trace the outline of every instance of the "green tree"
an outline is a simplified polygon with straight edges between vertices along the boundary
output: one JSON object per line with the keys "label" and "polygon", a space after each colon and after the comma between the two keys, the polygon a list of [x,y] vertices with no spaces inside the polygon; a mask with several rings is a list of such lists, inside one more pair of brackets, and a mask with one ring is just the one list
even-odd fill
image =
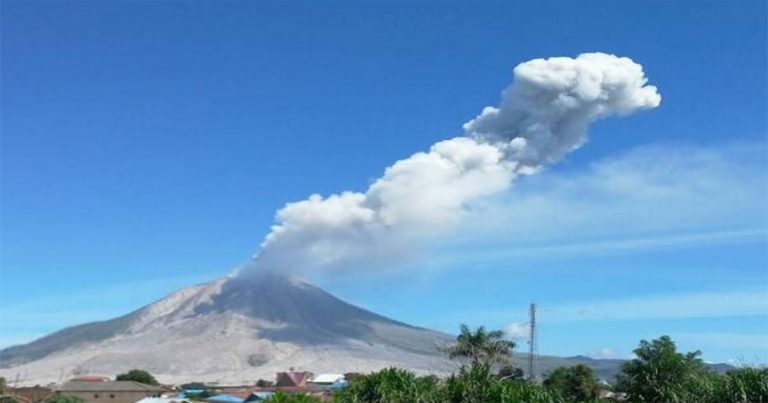
{"label": "green tree", "polygon": [[443,396],[441,402],[462,403],[484,403],[488,402],[501,403],[517,403],[521,402],[532,403],[566,403],[557,391],[547,389],[540,386],[524,382],[512,382],[501,380],[491,372],[488,363],[461,367],[459,373],[451,376],[445,383],[444,391],[439,395]]}
{"label": "green tree", "polygon": [[565,397],[573,401],[582,402],[592,400],[598,397],[600,388],[599,381],[595,376],[593,370],[588,366],[583,364],[579,364],[571,367],[561,367],[556,369],[546,377],[543,383],[544,386],[558,391]]}
{"label": "green tree", "polygon": [[5,378],[4,377],[0,377],[0,403],[17,403],[18,401],[15,396],[7,395],[5,395],[7,391],[7,382]]}
{"label": "green tree", "polygon": [[334,393],[334,402],[339,403],[491,403],[566,403],[565,399],[556,391],[525,382],[513,382],[499,379],[497,375],[492,373],[488,364],[479,364],[461,367],[458,373],[443,381],[434,376],[417,377],[411,372],[395,368],[391,368],[361,376],[350,382],[349,386]]}
{"label": "green tree", "polygon": [[116,380],[119,381],[133,381],[145,384],[158,386],[159,382],[148,371],[140,369],[133,369],[125,373],[117,375]]}
{"label": "green tree", "polygon": [[456,343],[444,349],[448,354],[451,359],[458,358],[464,358],[469,360],[470,365],[475,366],[481,364],[507,363],[511,361],[512,349],[516,346],[513,341],[504,339],[504,334],[501,330],[488,331],[482,326],[473,331],[467,326],[462,324],[460,328],[460,334],[457,336]]}
{"label": "green tree", "polygon": [[630,402],[647,402],[672,403],[697,401],[694,391],[698,382],[706,375],[706,369],[700,357],[701,351],[690,352],[684,354],[678,352],[675,344],[668,335],[651,341],[642,340],[638,348],[634,350],[636,358],[623,364],[617,380],[617,390],[627,393]]}
{"label": "green tree", "polygon": [[356,372],[349,372],[344,374],[344,379],[349,383],[351,383],[360,378],[363,374]]}
{"label": "green tree", "polygon": [[275,382],[263,379],[260,379],[256,381],[255,385],[258,387],[266,387],[273,386]]}
{"label": "green tree", "polygon": [[46,403],[85,403],[85,400],[77,396],[63,395],[57,393],[52,395],[47,399],[46,398]]}
{"label": "green tree", "polygon": [[396,368],[388,368],[380,371],[365,375],[361,375],[352,381],[347,387],[337,391],[334,395],[334,402],[341,403],[385,402],[390,403],[431,403],[442,402],[438,395],[438,380],[435,376],[418,377],[412,372]]}

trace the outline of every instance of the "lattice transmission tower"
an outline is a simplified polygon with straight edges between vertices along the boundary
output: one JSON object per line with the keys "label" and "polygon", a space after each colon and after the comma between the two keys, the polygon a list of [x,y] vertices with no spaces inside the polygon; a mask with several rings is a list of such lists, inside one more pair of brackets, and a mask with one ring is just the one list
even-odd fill
{"label": "lattice transmission tower", "polygon": [[537,349],[537,342],[536,338],[537,334],[536,313],[537,308],[535,303],[530,303],[529,320],[529,338],[528,342],[529,346],[529,350],[527,374],[530,381],[535,381],[536,377],[535,373]]}

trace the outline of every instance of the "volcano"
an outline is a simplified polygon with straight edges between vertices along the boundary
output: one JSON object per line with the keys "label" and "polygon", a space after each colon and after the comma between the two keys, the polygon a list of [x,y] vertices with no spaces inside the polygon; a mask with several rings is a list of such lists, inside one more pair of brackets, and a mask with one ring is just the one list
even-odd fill
{"label": "volcano", "polygon": [[[114,319],[69,327],[29,343],[0,350],[0,375],[26,385],[60,382],[82,374],[114,375],[135,368],[147,369],[163,383],[180,383],[193,381],[214,382],[221,384],[251,384],[258,379],[273,379],[276,372],[294,369],[322,373],[368,372],[392,366],[408,369],[418,373],[446,375],[457,370],[458,363],[449,361],[439,349],[455,341],[455,337],[444,333],[409,325],[354,306],[301,279],[268,272],[257,275],[227,277],[180,290],[126,315]],[[610,379],[617,373],[622,360],[599,360],[582,357],[537,356],[536,375],[549,372],[555,368],[583,363],[592,367],[601,378]],[[516,353],[514,359],[522,366],[528,355]]]}
{"label": "volcano", "polygon": [[0,351],[0,373],[10,379],[20,378],[29,384],[61,381],[80,374],[113,375],[134,368],[145,368],[165,382],[196,380],[226,383],[252,382],[259,378],[273,379],[275,372],[292,368],[317,372],[365,372],[389,366],[398,366],[422,372],[442,373],[450,370],[450,365],[437,349],[453,340],[449,335],[399,322],[349,304],[301,279],[272,273],[263,273],[258,275],[229,277],[177,291],[158,301],[118,318],[66,328],[24,345],[10,347]]}

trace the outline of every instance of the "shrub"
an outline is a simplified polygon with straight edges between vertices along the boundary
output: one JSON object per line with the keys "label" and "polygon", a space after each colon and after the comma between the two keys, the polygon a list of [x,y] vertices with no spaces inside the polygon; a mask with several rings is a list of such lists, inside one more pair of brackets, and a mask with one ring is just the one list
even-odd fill
{"label": "shrub", "polygon": [[306,394],[302,393],[294,394],[290,394],[279,391],[265,401],[271,403],[319,403],[323,401],[320,398]]}
{"label": "shrub", "polygon": [[334,396],[334,401],[340,403],[384,402],[391,403],[428,403],[440,401],[437,396],[439,380],[435,376],[418,377],[412,372],[396,368],[388,368],[377,372],[359,376],[350,382],[349,386],[336,392]]}
{"label": "shrub", "polygon": [[566,403],[558,392],[525,382],[500,380],[491,373],[489,366],[485,365],[474,365],[461,368],[458,374],[450,377],[446,382],[443,402],[480,403],[490,402],[509,403],[523,402],[530,403]]}
{"label": "shrub", "polygon": [[691,393],[699,402],[706,403],[768,403],[768,368],[742,368],[719,374],[710,372],[701,376],[696,385],[692,388]]}
{"label": "shrub", "polygon": [[575,366],[558,368],[548,375],[542,384],[546,387],[556,390],[568,399],[579,402],[592,400],[598,397],[600,388],[599,381],[595,376],[593,370],[588,365],[580,364]]}
{"label": "shrub", "polygon": [[116,381],[133,381],[145,384],[158,386],[159,382],[148,371],[140,369],[132,369],[126,373],[120,374],[116,376]]}

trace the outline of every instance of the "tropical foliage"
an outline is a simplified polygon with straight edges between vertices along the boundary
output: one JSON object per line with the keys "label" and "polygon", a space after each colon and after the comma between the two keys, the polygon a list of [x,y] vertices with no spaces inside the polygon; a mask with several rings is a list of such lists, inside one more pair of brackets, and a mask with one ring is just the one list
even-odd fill
{"label": "tropical foliage", "polygon": [[417,377],[413,372],[395,368],[389,368],[371,374],[358,376],[349,386],[339,391],[335,396],[335,401],[341,403],[383,402],[392,403],[419,403],[438,402],[436,394],[438,380],[435,376]]}
{"label": "tropical foliage", "polygon": [[448,378],[444,385],[444,392],[437,395],[441,396],[441,402],[469,403],[484,403],[488,402],[511,403],[516,402],[539,403],[563,403],[567,402],[556,391],[544,388],[540,386],[522,381],[502,380],[490,371],[490,367],[486,364],[475,364],[460,368],[459,373]]}
{"label": "tropical foliage", "polygon": [[593,370],[588,365],[580,364],[575,366],[558,368],[549,374],[543,383],[545,387],[556,390],[571,401],[589,401],[595,399],[599,396],[600,388],[599,380],[595,376]]}
{"label": "tropical foliage", "polygon": [[504,334],[501,330],[488,331],[482,326],[473,331],[467,326],[462,324],[460,327],[460,333],[455,344],[450,346],[445,349],[451,359],[458,358],[467,359],[471,365],[502,363],[508,363],[511,359],[512,351],[516,344],[512,341],[504,339]]}
{"label": "tropical foliage", "polygon": [[271,403],[321,403],[322,401],[320,398],[306,394],[302,393],[292,394],[285,393],[278,391],[268,399],[265,401]]}
{"label": "tropical foliage", "polygon": [[699,351],[684,353],[677,352],[676,346],[669,336],[663,336],[650,342],[643,340],[635,351],[637,358],[625,363],[622,368],[622,372],[618,378],[617,390],[626,393],[630,402],[663,402],[676,403],[680,402],[719,403],[768,403],[768,368],[743,368],[720,374],[709,371],[701,360]]}
{"label": "tropical foliage", "polygon": [[[464,360],[457,373],[443,380],[432,376],[418,376],[406,370],[391,368],[369,374],[357,374],[349,380],[349,387],[335,392],[333,401],[337,403],[534,403],[581,403],[606,402],[612,400],[599,400],[601,386],[590,367],[583,365],[556,369],[549,374],[541,386],[523,380],[521,370],[513,366],[502,367],[497,373],[493,373],[494,363],[509,362],[512,345],[504,341],[501,333],[480,328],[474,331],[463,325],[456,344],[444,350],[453,358]],[[642,341],[635,351],[637,358],[625,363],[615,389],[629,402],[674,403],[678,402],[717,403],[768,403],[768,368],[741,368],[722,375],[708,370],[700,358],[700,352],[678,353],[675,343],[666,335],[656,340]]]}
{"label": "tropical foliage", "polygon": [[701,352],[697,351],[684,354],[677,352],[676,346],[669,336],[663,336],[658,339],[650,341],[642,340],[639,347],[633,351],[637,358],[627,362],[622,366],[622,373],[619,377],[617,388],[626,393],[632,401],[645,402],[664,402],[671,403],[696,401],[692,394],[698,382],[706,373],[706,367],[700,358]]}
{"label": "tropical foliage", "polygon": [[433,376],[419,377],[412,373],[401,369],[391,368],[359,377],[346,388],[337,392],[333,400],[338,403],[430,403],[486,403],[493,402],[508,403],[517,402],[540,403],[555,403],[566,402],[557,392],[535,385],[520,381],[503,380],[491,371],[489,366],[485,364],[463,366],[458,373],[442,381]]}
{"label": "tropical foliage", "polygon": [[693,393],[701,402],[708,403],[768,403],[768,368],[742,368],[730,371],[725,374],[710,374],[701,378],[695,387]]}

